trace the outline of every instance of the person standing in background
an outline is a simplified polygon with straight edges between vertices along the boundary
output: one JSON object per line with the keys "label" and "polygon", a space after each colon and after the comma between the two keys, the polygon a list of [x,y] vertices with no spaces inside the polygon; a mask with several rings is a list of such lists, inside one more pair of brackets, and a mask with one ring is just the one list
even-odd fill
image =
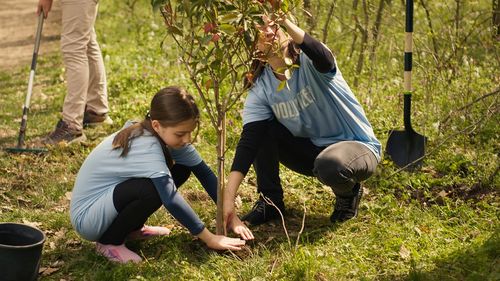
{"label": "person standing in background", "polygon": [[[85,141],[84,127],[102,124],[113,124],[112,120],[108,115],[109,110],[105,69],[101,52],[94,27],[98,8],[98,0],[61,0],[62,19],[61,48],[64,64],[66,70],[67,92],[64,101],[62,112],[62,117],[58,122],[55,129],[42,142],[50,145],[65,141],[69,143]],[[38,15],[43,12],[46,19],[54,0],[39,0],[37,11]]]}

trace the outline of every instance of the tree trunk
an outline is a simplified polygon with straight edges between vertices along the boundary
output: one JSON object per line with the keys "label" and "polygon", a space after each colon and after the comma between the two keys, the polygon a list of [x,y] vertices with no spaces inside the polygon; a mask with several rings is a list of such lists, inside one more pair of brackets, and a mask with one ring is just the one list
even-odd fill
{"label": "tree trunk", "polygon": [[390,4],[390,0],[380,0],[378,10],[377,8],[377,13],[375,21],[373,26],[372,29],[373,40],[371,48],[370,59],[370,61],[373,65],[375,58],[376,51],[378,44],[378,40],[380,32],[384,9],[385,7],[385,3]]}
{"label": "tree trunk", "polygon": [[331,21],[336,3],[334,0],[330,6],[323,28],[322,33],[323,33],[322,38],[322,42],[326,44],[327,43],[328,31]]}
{"label": "tree trunk", "polygon": [[495,39],[500,41],[500,0],[493,0],[493,23],[494,37]]}
{"label": "tree trunk", "polygon": [[430,12],[424,0],[420,0],[421,5],[424,9],[426,16],[432,42],[433,49],[434,53],[434,57],[437,63],[438,70],[439,69],[441,69],[441,62],[439,52],[439,47],[437,42],[436,37],[432,23],[432,18],[430,14]]}
{"label": "tree trunk", "polygon": [[312,34],[312,32],[316,24],[314,18],[310,16],[310,13],[312,9],[312,5],[311,0],[303,0],[303,12],[306,22],[307,29],[310,34]]}
{"label": "tree trunk", "polygon": [[220,105],[218,109],[217,132],[217,141],[218,139],[217,148],[218,176],[217,201],[216,228],[216,234],[221,235],[225,235],[225,224],[223,220],[223,196],[225,185],[225,159],[224,159],[226,143],[226,113],[225,109]]}
{"label": "tree trunk", "polygon": [[355,17],[356,21],[356,25],[359,30],[362,34],[361,41],[360,51],[356,68],[356,71],[357,75],[355,76],[354,83],[354,87],[358,86],[359,82],[359,78],[362,72],[364,63],[365,55],[366,50],[368,41],[368,32],[369,18],[369,14],[367,5],[366,0],[362,1],[363,6],[364,20],[363,25],[365,26],[362,26],[357,17]]}

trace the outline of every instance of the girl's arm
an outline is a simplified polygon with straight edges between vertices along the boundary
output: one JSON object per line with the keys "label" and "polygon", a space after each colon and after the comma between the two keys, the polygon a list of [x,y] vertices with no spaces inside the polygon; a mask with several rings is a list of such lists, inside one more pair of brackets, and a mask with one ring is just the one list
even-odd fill
{"label": "girl's arm", "polygon": [[207,244],[207,246],[213,249],[222,250],[226,249],[235,250],[240,250],[245,243],[244,240],[217,235],[212,234],[204,225],[196,214],[179,193],[178,193],[172,178],[168,176],[163,176],[165,177],[153,178],[152,180],[158,192],[164,206],[172,215],[177,220],[189,230],[194,235],[198,237]]}
{"label": "girl's arm", "polygon": [[198,164],[198,165],[190,167],[189,168],[193,173],[199,181],[200,183],[215,203],[217,202],[217,178],[213,172],[203,160]]}
{"label": "girl's arm", "polygon": [[288,34],[291,36],[293,41],[298,44],[302,51],[312,60],[315,67],[318,71],[322,73],[326,73],[331,72],[335,70],[335,62],[334,57],[331,51],[322,43],[316,39],[311,36],[289,20],[285,19],[283,22],[283,24],[287,30]]}
{"label": "girl's arm", "polygon": [[191,234],[196,235],[200,234],[205,227],[203,223],[177,190],[175,184],[170,176],[162,176],[164,177],[152,178],[152,180],[164,206],[172,215],[173,217],[189,230]]}

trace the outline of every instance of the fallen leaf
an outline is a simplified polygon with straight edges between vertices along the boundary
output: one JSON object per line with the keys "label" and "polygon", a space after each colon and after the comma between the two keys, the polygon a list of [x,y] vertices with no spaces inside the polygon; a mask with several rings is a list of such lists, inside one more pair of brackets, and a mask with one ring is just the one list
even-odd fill
{"label": "fallen leaf", "polygon": [[43,223],[35,222],[31,222],[25,219],[22,219],[22,223],[27,225],[30,226],[37,228],[39,228],[42,224]]}
{"label": "fallen leaf", "polygon": [[72,193],[73,192],[66,192],[65,195],[66,199],[70,201],[71,201]]}
{"label": "fallen leaf", "polygon": [[420,237],[422,234],[422,232],[418,226],[415,226],[414,229],[417,233]]}
{"label": "fallen leaf", "polygon": [[274,238],[274,236],[269,236],[265,242],[265,244],[273,240]]}
{"label": "fallen leaf", "polygon": [[46,267],[41,267],[39,271],[39,275],[40,274],[43,276],[48,276],[59,270],[61,268],[54,268],[50,267],[44,268]]}
{"label": "fallen leaf", "polygon": [[235,205],[237,209],[240,209],[242,206],[242,201],[241,196],[238,195],[235,199]]}
{"label": "fallen leaf", "polygon": [[63,266],[65,262],[62,260],[58,260],[54,262],[51,264],[51,267],[59,267],[59,268]]}
{"label": "fallen leaf", "polygon": [[406,259],[410,258],[411,253],[410,252],[404,245],[401,245],[399,252],[399,254],[403,259],[408,260]]}

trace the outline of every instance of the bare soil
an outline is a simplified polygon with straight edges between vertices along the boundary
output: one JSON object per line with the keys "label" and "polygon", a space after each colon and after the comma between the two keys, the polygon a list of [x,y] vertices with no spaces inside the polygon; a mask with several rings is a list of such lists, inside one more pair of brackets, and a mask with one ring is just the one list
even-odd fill
{"label": "bare soil", "polygon": [[[0,7],[0,71],[9,71],[15,69],[24,65],[29,66],[31,62],[34,47],[35,35],[38,19],[36,12],[38,0],[2,0]],[[59,44],[61,24],[61,16],[60,3],[56,0],[53,4],[52,8],[44,22],[40,47],[38,56],[42,56],[59,51]]]}

